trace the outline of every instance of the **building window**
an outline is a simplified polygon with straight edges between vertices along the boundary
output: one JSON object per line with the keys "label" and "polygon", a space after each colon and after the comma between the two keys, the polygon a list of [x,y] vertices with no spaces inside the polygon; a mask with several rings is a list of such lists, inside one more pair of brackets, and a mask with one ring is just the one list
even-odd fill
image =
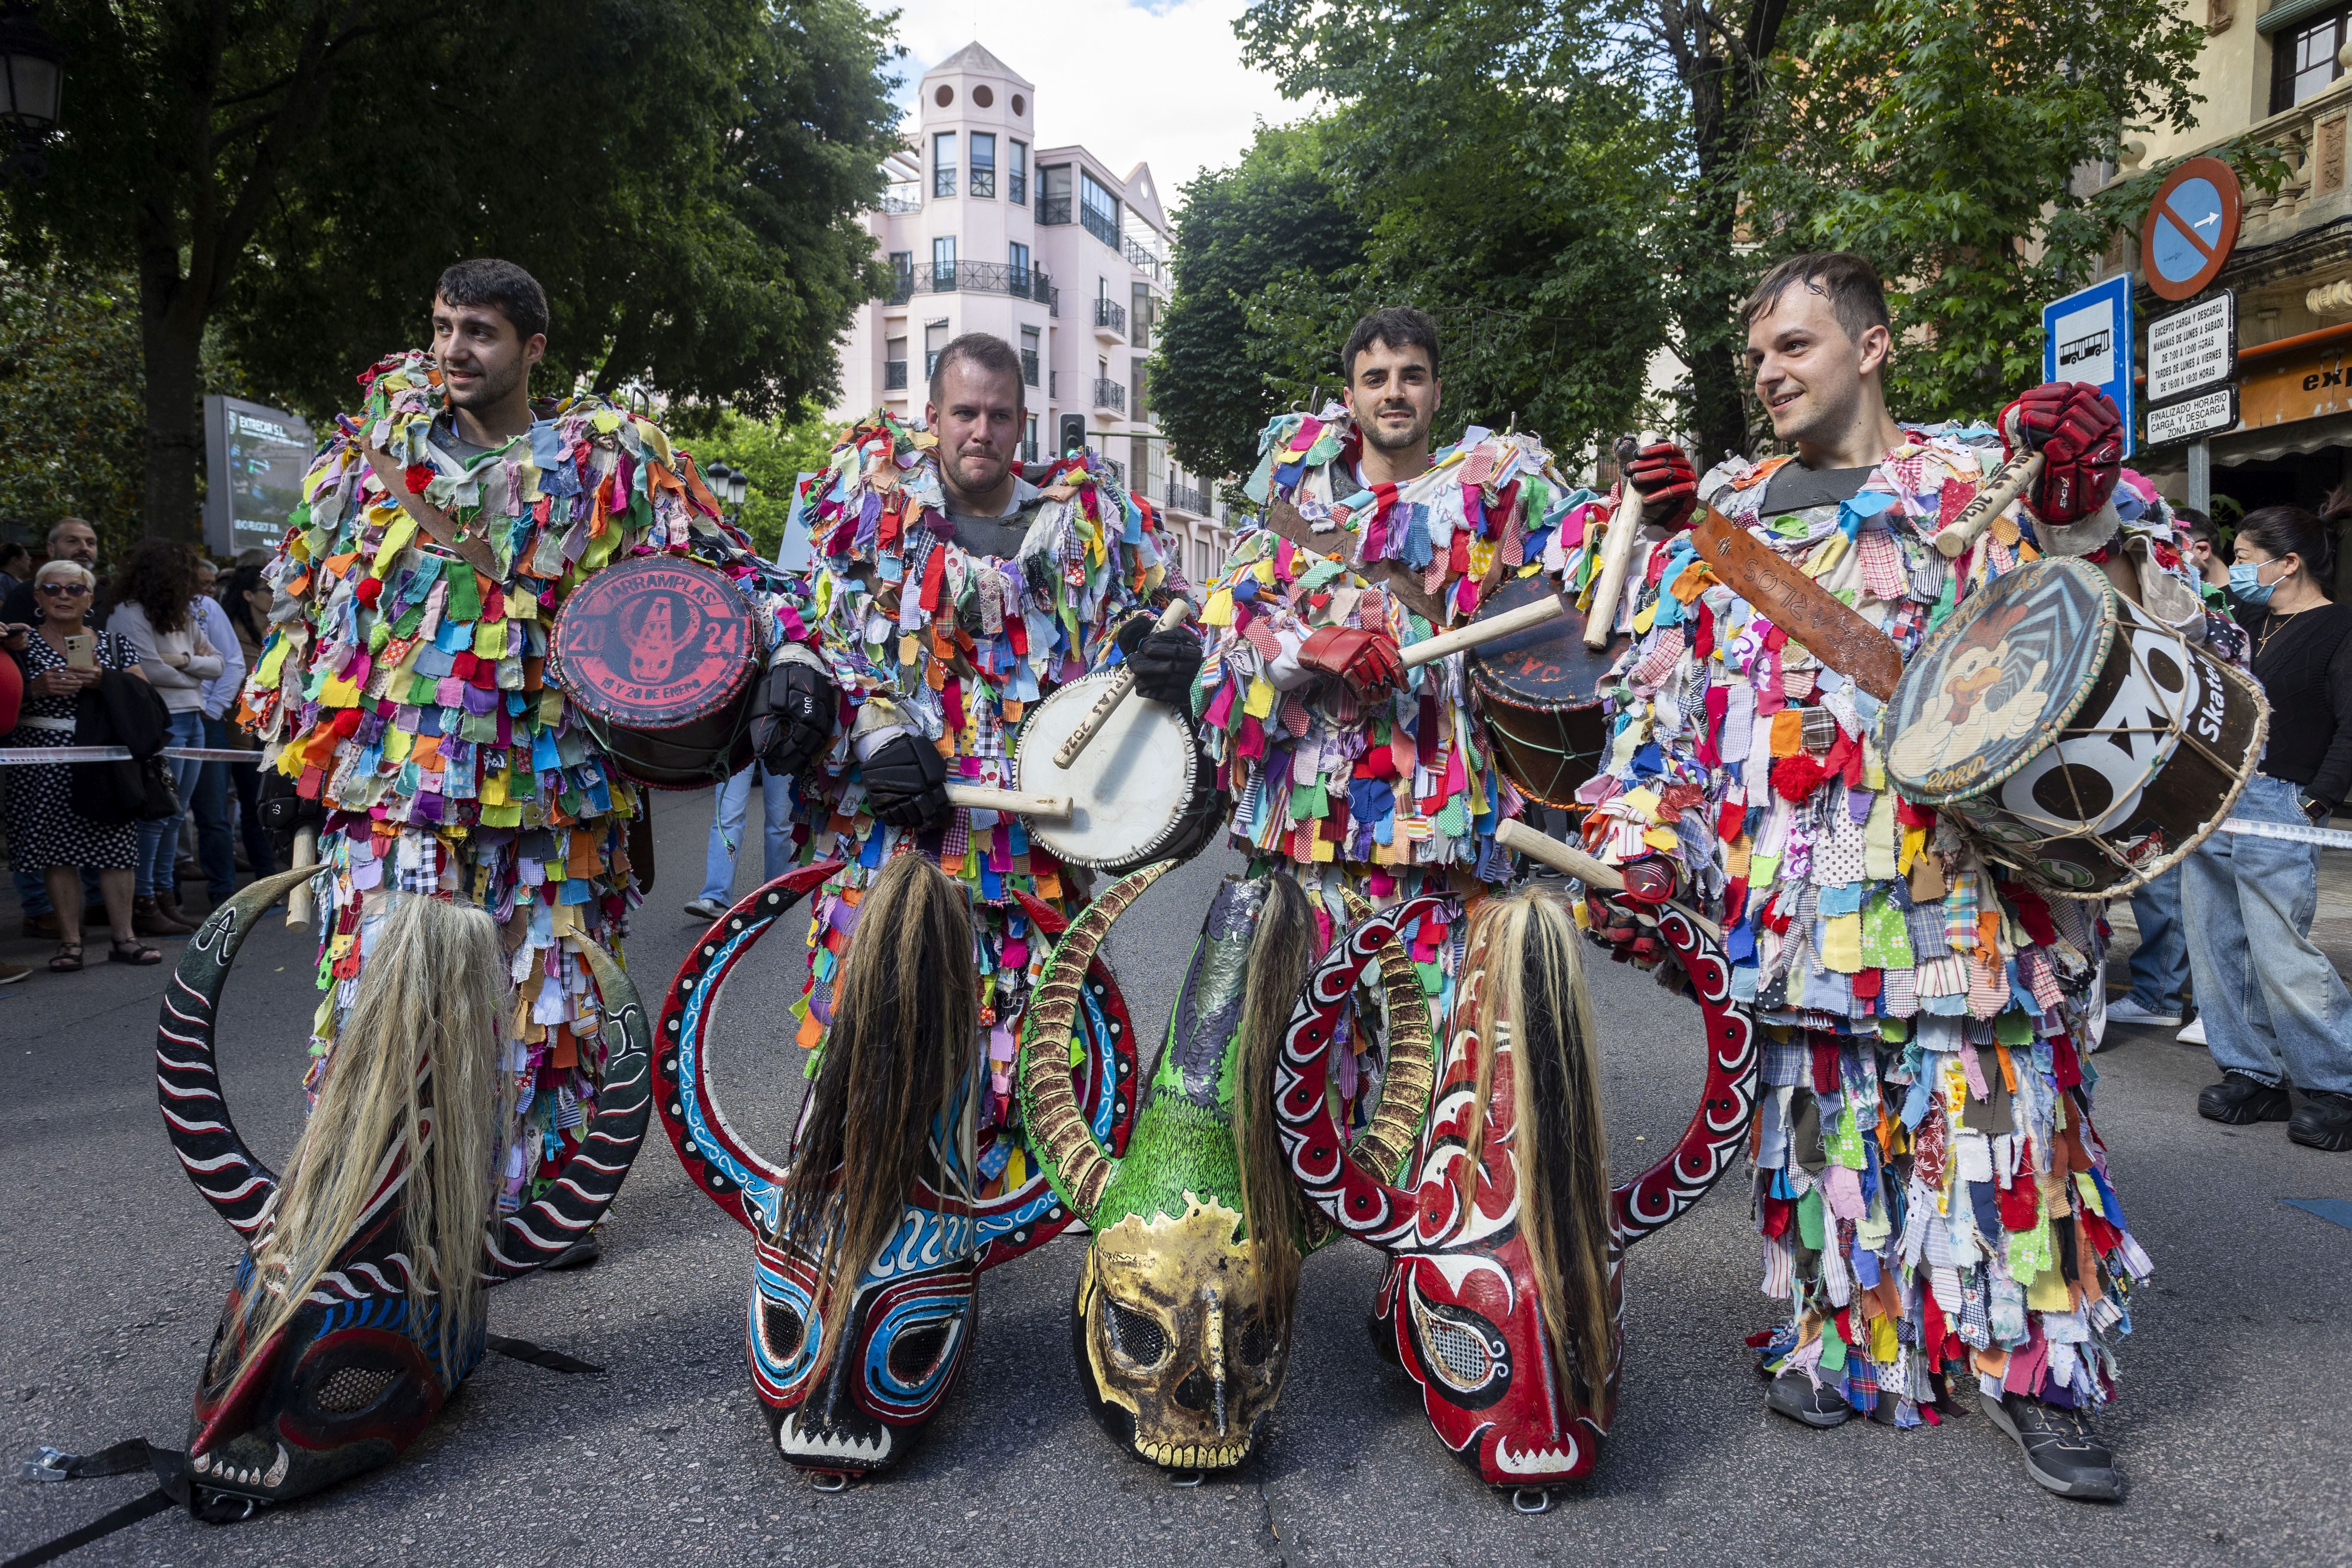
{"label": "building window", "polygon": [[970,136],[970,172],[968,195],[979,198],[994,198],[995,190],[996,136],[992,133],[974,132]]}
{"label": "building window", "polygon": [[[1033,413],[1026,415],[1023,458],[1023,461],[1033,463],[1038,461],[1038,416]],[[1034,362],[1033,357],[1030,361],[1029,384],[1035,385]]]}
{"label": "building window", "polygon": [[1120,199],[1085,169],[1077,170],[1079,187],[1079,220],[1087,230],[1115,250],[1120,247]]}
{"label": "building window", "polygon": [[1027,167],[1028,149],[1026,143],[1013,139],[1008,145],[1007,199],[1013,204],[1024,204],[1027,199]]}
{"label": "building window", "polygon": [[913,251],[907,250],[888,252],[888,264],[893,276],[893,285],[889,299],[892,303],[906,303],[913,291],[914,273]]}
{"label": "building window", "polygon": [[927,321],[925,329],[926,348],[925,362],[925,374],[927,382],[936,369],[939,356],[950,341],[950,323],[945,318]]}
{"label": "building window", "polygon": [[1131,284],[1130,319],[1130,342],[1138,351],[1150,347],[1152,300],[1148,285],[1139,281]]}
{"label": "building window", "polygon": [[1072,166],[1067,164],[1040,166],[1036,222],[1041,225],[1066,225],[1072,222]]}
{"label": "building window", "polygon": [[908,387],[908,340],[904,335],[886,340],[886,353],[884,384],[886,391],[900,391]]}
{"label": "building window", "polygon": [[938,197],[954,197],[957,192],[956,133],[943,132],[934,135],[933,167],[933,196]]}
{"label": "building window", "polygon": [[[1139,356],[1130,360],[1130,417],[1139,423],[1148,419],[1146,398],[1148,360]],[[1144,438],[1138,437],[1139,444]]]}
{"label": "building window", "polygon": [[945,236],[933,238],[932,285],[936,291],[954,291],[956,288],[956,239],[954,236]]}
{"label": "building window", "polygon": [[1008,268],[1007,291],[1017,296],[1026,296],[1031,290],[1031,247],[1024,243],[1008,242]]}
{"label": "building window", "polygon": [[1038,328],[1024,327],[1021,331],[1021,353],[1025,384],[1033,388],[1040,385],[1040,349],[1041,334]]}
{"label": "building window", "polygon": [[2316,95],[2342,76],[2345,70],[2337,57],[2347,39],[2347,22],[2352,20],[2352,6],[2344,6],[2279,31],[2273,38],[2273,80],[2270,112],[2280,113]]}

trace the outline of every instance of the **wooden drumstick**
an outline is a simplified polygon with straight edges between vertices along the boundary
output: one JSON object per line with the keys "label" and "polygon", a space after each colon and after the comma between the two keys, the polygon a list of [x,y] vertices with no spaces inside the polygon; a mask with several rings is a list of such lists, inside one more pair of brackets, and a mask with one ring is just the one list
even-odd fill
{"label": "wooden drumstick", "polygon": [[2005,463],[1950,525],[1935,534],[1933,542],[1945,558],[1956,558],[1966,552],[2009,506],[2038,481],[2044,465],[2043,454],[2035,452]]}
{"label": "wooden drumstick", "polygon": [[1615,634],[1617,613],[1646,501],[1623,471],[1635,454],[1630,437],[1619,442],[1621,499],[1604,536],[1601,567],[1589,615],[1585,636],[1586,647],[1596,651],[1606,647]]}
{"label": "wooden drumstick", "polygon": [[1050,820],[1067,820],[1075,812],[1075,797],[1027,794],[986,786],[950,784],[944,790],[950,804],[961,808],[991,810]]}
{"label": "wooden drumstick", "polygon": [[[1523,854],[1593,887],[1612,892],[1622,892],[1625,881],[1621,872],[1579,849],[1516,820],[1505,820],[1495,831],[1496,843],[1507,851]],[[1664,907],[1673,908],[1695,922],[1717,942],[1722,941],[1722,931],[1713,922],[1680,904],[1670,901]]]}
{"label": "wooden drumstick", "polygon": [[1412,645],[1402,652],[1400,661],[1405,668],[1416,668],[1461,651],[1562,618],[1570,613],[1570,606],[1556,595],[1549,595],[1536,602],[1476,621]]}
{"label": "wooden drumstick", "polygon": [[[304,880],[288,892],[286,925],[290,930],[306,930],[311,921],[313,910],[312,881]],[[317,865],[317,831],[313,826],[304,826],[297,830],[291,852],[292,868],[301,868]]]}
{"label": "wooden drumstick", "polygon": [[[1056,766],[1066,771],[1106,724],[1136,685],[1132,665],[1123,667],[1077,727],[1055,752],[1054,760]],[[1163,612],[1152,627],[1154,632],[1173,629],[1190,616],[1193,608],[1189,601],[1179,598]]]}

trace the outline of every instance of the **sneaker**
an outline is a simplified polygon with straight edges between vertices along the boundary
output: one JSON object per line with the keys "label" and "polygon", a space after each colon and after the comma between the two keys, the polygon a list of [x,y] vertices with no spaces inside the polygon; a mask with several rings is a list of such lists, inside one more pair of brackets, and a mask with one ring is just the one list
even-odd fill
{"label": "sneaker", "polygon": [[184,936],[191,934],[195,928],[173,918],[165,911],[157,898],[133,898],[133,928],[135,934],[142,936]]}
{"label": "sneaker", "polygon": [[2198,1101],[2198,1112],[2207,1119],[2233,1125],[2287,1121],[2292,1113],[2291,1099],[2286,1088],[2264,1084],[2245,1074],[2226,1071],[2222,1082],[2202,1089]]}
{"label": "sneaker", "polygon": [[2177,1041],[2183,1045],[2203,1047],[2208,1045],[2204,1018],[2200,1014],[2177,1035]]}
{"label": "sneaker", "polygon": [[61,935],[58,914],[52,910],[42,914],[29,914],[22,917],[21,936],[27,940],[58,941]]}
{"label": "sneaker", "polygon": [[2328,1152],[2352,1152],[2352,1094],[2306,1090],[2289,1121],[2288,1133],[2291,1142]]}
{"label": "sneaker", "polygon": [[1812,1427],[1828,1428],[1843,1424],[1854,1414],[1852,1405],[1830,1386],[1816,1384],[1804,1372],[1792,1370],[1776,1376],[1768,1389],[1767,1403],[1768,1409]]}
{"label": "sneaker", "polygon": [[1997,1394],[1987,1389],[1980,1393],[1981,1406],[1993,1424],[2020,1444],[2032,1479],[2058,1496],[2094,1500],[2121,1501],[2128,1489],[2126,1479],[2116,1464],[2112,1450],[2099,1438],[2088,1416],[2080,1411],[2059,1407],[2014,1393]]}
{"label": "sneaker", "polygon": [[0,986],[16,984],[27,979],[33,972],[29,967],[0,963]]}
{"label": "sneaker", "polygon": [[709,898],[698,898],[684,906],[685,913],[706,921],[718,920],[727,912],[727,907]]}
{"label": "sneaker", "polygon": [[2183,1022],[2178,1013],[2164,1013],[2140,1006],[2130,997],[2109,1002],[2105,1015],[2110,1023],[2138,1026],[2177,1027]]}

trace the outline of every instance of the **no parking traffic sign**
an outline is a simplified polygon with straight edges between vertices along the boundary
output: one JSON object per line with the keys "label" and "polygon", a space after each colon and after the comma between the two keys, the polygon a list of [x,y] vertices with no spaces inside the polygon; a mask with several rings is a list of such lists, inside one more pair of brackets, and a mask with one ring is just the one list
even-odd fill
{"label": "no parking traffic sign", "polygon": [[2187,160],[2166,176],[2149,207],[2141,230],[2142,262],[2148,288],[2161,299],[2176,301],[2189,299],[2210,285],[2226,263],[2238,236],[2241,216],[2241,190],[2236,175],[2227,163],[2210,156]]}

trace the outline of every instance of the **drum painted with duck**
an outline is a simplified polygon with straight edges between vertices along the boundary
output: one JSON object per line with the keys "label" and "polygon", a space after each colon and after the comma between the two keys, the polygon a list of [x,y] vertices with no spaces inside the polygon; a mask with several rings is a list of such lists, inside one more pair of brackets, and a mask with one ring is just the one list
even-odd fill
{"label": "drum painted with duck", "polygon": [[1894,786],[1906,800],[1951,813],[1988,856],[2061,896],[2097,900],[2128,892],[2176,864],[2224,818],[2261,759],[2269,710],[2256,681],[2122,597],[2100,570],[2068,557],[2031,561],[1976,592],[1910,661],[1881,718],[1878,737]]}

